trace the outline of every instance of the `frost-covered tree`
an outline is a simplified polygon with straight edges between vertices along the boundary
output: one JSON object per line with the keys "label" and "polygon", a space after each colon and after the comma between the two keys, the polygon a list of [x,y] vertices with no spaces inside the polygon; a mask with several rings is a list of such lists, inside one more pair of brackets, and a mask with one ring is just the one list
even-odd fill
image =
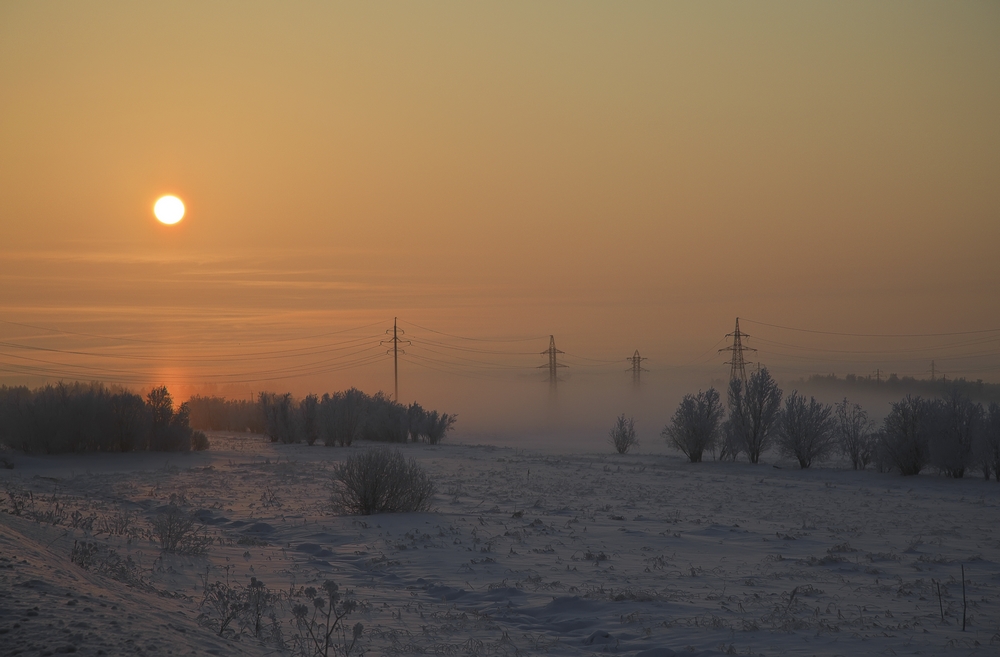
{"label": "frost-covered tree", "polygon": [[671,446],[685,454],[691,463],[701,462],[705,451],[714,449],[718,440],[724,411],[719,394],[713,387],[705,391],[700,391],[695,395],[685,395],[675,412],[669,424],[662,430],[661,434]]}
{"label": "frost-covered tree", "polygon": [[850,458],[854,469],[859,470],[865,469],[874,456],[875,442],[874,437],[875,425],[861,405],[856,403],[851,404],[845,397],[842,402],[836,404],[836,433],[840,448],[844,455]]}
{"label": "frost-covered tree", "polygon": [[985,414],[982,430],[980,431],[977,439],[975,452],[977,459],[985,478],[988,480],[992,471],[995,481],[1000,482],[1000,405],[995,402],[990,404],[988,410]]}
{"label": "frost-covered tree", "polygon": [[783,455],[796,458],[802,469],[809,468],[814,461],[823,459],[836,448],[835,432],[836,424],[832,416],[833,408],[829,405],[819,402],[812,396],[807,403],[804,396],[799,395],[797,391],[793,391],[786,399],[777,421],[777,443]]}
{"label": "frost-covered tree", "polygon": [[780,408],[782,392],[765,367],[751,374],[745,385],[740,379],[732,379],[728,392],[730,430],[752,463],[759,463],[760,457],[769,445],[774,427]]}
{"label": "frost-covered tree", "polygon": [[972,465],[974,457],[974,444],[982,427],[984,413],[981,405],[973,402],[956,387],[951,389],[948,395],[942,400],[934,405],[936,425],[930,436],[929,445],[930,462],[950,477],[962,478],[967,468]]}
{"label": "frost-covered tree", "polygon": [[308,445],[314,445],[318,438],[320,430],[319,407],[319,401],[316,395],[309,394],[299,402],[299,410],[300,430]]}
{"label": "frost-covered tree", "polygon": [[440,443],[451,429],[457,420],[457,414],[440,413],[435,410],[428,412],[424,412],[420,432],[427,440],[431,444],[436,444]]}
{"label": "frost-covered tree", "polygon": [[880,459],[891,464],[905,476],[919,474],[929,461],[928,435],[933,424],[935,411],[933,403],[918,397],[907,395],[903,400],[892,404],[891,410],[885,419],[879,438]]}
{"label": "frost-covered tree", "polygon": [[281,394],[262,392],[258,396],[258,401],[265,419],[266,433],[272,442],[293,443],[298,442],[296,413],[297,407],[294,403],[290,393]]}
{"label": "frost-covered tree", "polygon": [[369,415],[371,398],[359,389],[353,387],[345,391],[333,393],[335,395],[324,394],[320,404],[321,433],[327,446],[339,445],[344,446],[350,446],[355,439],[360,437],[362,429]]}
{"label": "frost-covered tree", "polygon": [[722,423],[718,444],[719,444],[719,461],[726,461],[735,462],[738,458],[743,449],[742,444],[742,437],[738,435],[733,423],[730,419]]}
{"label": "frost-covered tree", "polygon": [[615,449],[618,454],[626,454],[630,449],[638,444],[638,440],[634,425],[634,418],[628,417],[622,413],[616,420],[615,424],[609,432],[609,442]]}

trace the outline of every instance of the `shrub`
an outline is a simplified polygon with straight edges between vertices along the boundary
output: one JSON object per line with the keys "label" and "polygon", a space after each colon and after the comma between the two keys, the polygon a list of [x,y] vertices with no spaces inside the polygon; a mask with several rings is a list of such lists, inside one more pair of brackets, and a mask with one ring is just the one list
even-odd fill
{"label": "shrub", "polygon": [[457,420],[457,415],[444,413],[439,414],[438,411],[423,412],[421,408],[422,416],[418,416],[416,425],[418,428],[417,438],[422,435],[426,438],[428,443],[433,445],[441,442]]}
{"label": "shrub", "polygon": [[351,636],[348,640],[346,617],[357,608],[357,603],[351,596],[349,591],[342,595],[337,584],[327,579],[318,591],[312,587],[305,588],[304,593],[311,604],[296,604],[291,608],[299,634],[296,640],[296,648],[303,654],[326,657],[331,654],[349,655],[354,648],[364,629],[362,623],[356,623],[351,630]]}
{"label": "shrub", "polygon": [[275,607],[280,600],[280,595],[266,586],[263,582],[252,576],[249,583],[246,587],[239,584],[230,585],[227,571],[227,582],[217,581],[210,584],[203,575],[203,599],[199,607],[211,609],[218,623],[218,635],[222,637],[233,621],[238,619],[242,626],[242,630],[246,630],[257,639],[265,639],[265,616],[276,620]]}
{"label": "shrub", "polygon": [[832,416],[832,407],[819,402],[812,396],[807,404],[804,397],[794,392],[786,398],[784,409],[780,412],[777,424],[777,440],[779,448],[784,455],[796,458],[802,469],[809,468],[814,460],[822,459],[831,453],[836,445],[834,436],[835,422]]}
{"label": "shrub", "polygon": [[836,433],[842,453],[850,458],[854,469],[859,470],[865,469],[875,456],[876,444],[874,430],[874,423],[869,417],[866,411],[857,403],[851,404],[845,399],[836,405]]}
{"label": "shrub", "polygon": [[728,431],[731,431],[734,439],[746,453],[750,462],[756,464],[765,450],[769,447],[772,432],[779,413],[782,393],[765,367],[751,374],[745,385],[741,379],[733,379],[728,390],[728,398],[730,414]]}
{"label": "shrub", "polygon": [[245,612],[247,605],[241,588],[229,586],[228,582],[217,581],[210,584],[205,581],[203,588],[203,599],[200,606],[202,608],[208,607],[215,613],[219,626],[218,635],[223,636],[226,630],[232,622]]}
{"label": "shrub", "polygon": [[96,542],[85,541],[81,542],[75,541],[71,553],[71,562],[85,570],[89,570],[136,588],[148,588],[148,584],[144,581],[140,567],[129,555],[123,560],[114,549],[106,545]]}
{"label": "shrub", "polygon": [[615,449],[618,454],[625,454],[633,447],[638,445],[639,443],[634,426],[634,418],[628,418],[622,413],[617,419],[615,425],[609,432],[609,442]]}
{"label": "shrub", "polygon": [[196,451],[204,451],[209,449],[210,445],[206,434],[200,431],[194,431],[191,436],[191,448]]}
{"label": "shrub", "polygon": [[185,554],[204,554],[211,543],[211,538],[202,534],[193,516],[184,512],[173,504],[153,518],[151,535],[153,539],[159,542],[161,549],[166,552]]}
{"label": "shrub", "polygon": [[333,502],[345,512],[356,515],[369,515],[381,513],[427,511],[435,488],[428,475],[412,458],[407,461],[398,450],[387,447],[374,447],[351,456],[335,468],[334,475],[336,486]]}
{"label": "shrub", "polygon": [[713,387],[704,392],[699,391],[697,395],[685,395],[668,425],[660,433],[674,448],[685,454],[692,463],[701,462],[705,451],[714,449],[718,439],[724,413],[719,394]]}

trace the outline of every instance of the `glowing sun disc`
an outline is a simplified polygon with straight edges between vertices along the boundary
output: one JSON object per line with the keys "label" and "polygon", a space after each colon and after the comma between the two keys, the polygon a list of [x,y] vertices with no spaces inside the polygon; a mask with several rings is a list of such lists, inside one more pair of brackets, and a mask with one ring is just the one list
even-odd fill
{"label": "glowing sun disc", "polygon": [[183,217],[185,212],[185,208],[183,202],[175,196],[170,195],[159,198],[153,207],[154,214],[158,220],[162,223],[170,225],[178,223]]}

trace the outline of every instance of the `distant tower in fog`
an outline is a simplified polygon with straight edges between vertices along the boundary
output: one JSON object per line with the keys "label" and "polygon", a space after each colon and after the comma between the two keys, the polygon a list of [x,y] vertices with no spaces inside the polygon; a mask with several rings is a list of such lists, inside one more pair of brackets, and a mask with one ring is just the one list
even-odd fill
{"label": "distant tower in fog", "polygon": [[647,358],[641,357],[638,350],[636,349],[632,357],[625,359],[631,362],[631,366],[630,371],[632,372],[634,385],[639,385],[640,381],[640,373],[647,370],[641,366],[641,362]]}
{"label": "distant tower in fog", "polygon": [[563,367],[567,367],[566,365],[558,363],[557,358],[557,354],[563,354],[564,352],[556,348],[553,335],[550,335],[550,343],[549,348],[540,354],[548,356],[548,365],[539,366],[541,369],[547,367],[549,371],[549,380],[551,388],[555,388],[557,381],[557,369]]}
{"label": "distant tower in fog", "polygon": [[751,351],[756,352],[757,350],[753,348],[743,346],[742,339],[750,337],[749,335],[741,332],[739,325],[739,320],[737,316],[734,332],[726,335],[726,337],[733,337],[733,345],[719,350],[719,352],[728,351],[732,352],[731,360],[725,363],[731,365],[731,369],[730,380],[738,378],[745,383],[747,378],[746,373],[744,351]]}

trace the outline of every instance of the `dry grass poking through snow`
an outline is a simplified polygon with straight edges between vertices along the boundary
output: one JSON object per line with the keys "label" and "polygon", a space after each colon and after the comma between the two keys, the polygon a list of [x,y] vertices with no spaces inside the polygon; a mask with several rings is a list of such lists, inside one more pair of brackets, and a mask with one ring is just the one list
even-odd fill
{"label": "dry grass poking through snow", "polygon": [[[338,583],[336,605],[350,599],[349,613],[337,627],[342,644],[354,641],[354,626],[364,624],[353,653],[474,655],[681,654],[996,654],[1000,646],[1000,486],[973,480],[897,476],[844,470],[805,471],[726,463],[687,464],[679,457],[656,455],[553,455],[484,446],[411,446],[404,449],[437,483],[430,512],[354,517],[334,515],[330,502],[336,461],[361,450],[272,444],[258,437],[212,435],[212,451],[181,456],[105,455],[16,459],[15,468],[0,473],[0,575],[0,643],[3,654],[42,654],[73,650],[81,654],[296,654],[327,629],[315,598],[329,595],[325,582]],[[157,523],[170,516],[197,539],[198,549],[169,551]],[[962,633],[962,564],[966,571],[967,631]]]}

